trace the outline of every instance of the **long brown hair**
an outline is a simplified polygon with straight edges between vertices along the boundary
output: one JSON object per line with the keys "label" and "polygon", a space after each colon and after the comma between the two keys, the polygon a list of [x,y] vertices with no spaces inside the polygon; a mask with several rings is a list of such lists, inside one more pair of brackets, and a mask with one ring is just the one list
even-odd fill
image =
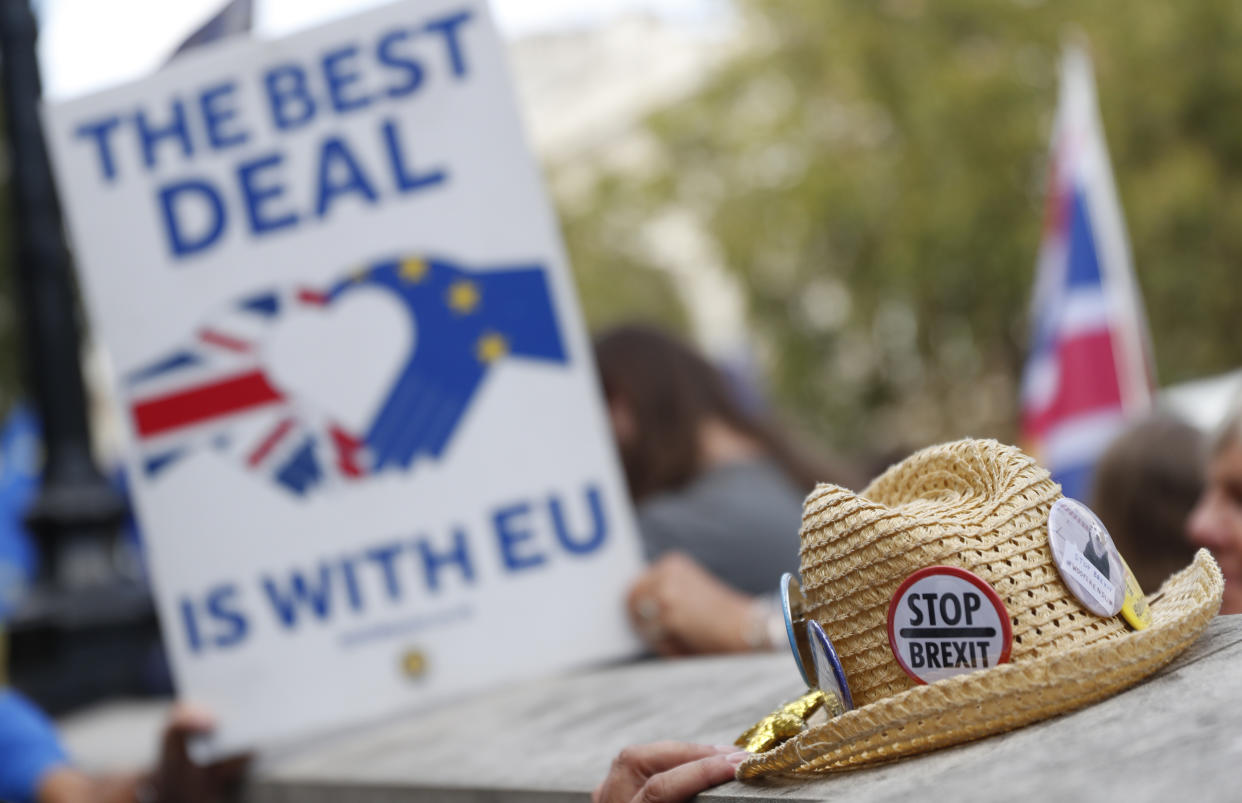
{"label": "long brown hair", "polygon": [[1184,528],[1204,487],[1202,459],[1203,436],[1191,424],[1164,414],[1154,414],[1132,425],[1116,438],[1096,463],[1092,484],[1091,500],[1093,509],[1109,531],[1122,555],[1126,557],[1141,587],[1156,588],[1174,571],[1186,565],[1193,557],[1196,548],[1184,537]]}
{"label": "long brown hair", "polygon": [[637,501],[650,494],[682,487],[701,471],[699,434],[703,423],[714,419],[755,440],[778,464],[794,484],[809,491],[819,481],[841,481],[844,472],[824,461],[812,459],[796,450],[773,425],[742,407],[723,374],[700,355],[672,336],[646,325],[626,324],[599,334],[594,341],[596,359],[604,394],[610,403],[621,401],[633,415],[636,426],[635,442],[621,446],[622,459],[633,498]]}

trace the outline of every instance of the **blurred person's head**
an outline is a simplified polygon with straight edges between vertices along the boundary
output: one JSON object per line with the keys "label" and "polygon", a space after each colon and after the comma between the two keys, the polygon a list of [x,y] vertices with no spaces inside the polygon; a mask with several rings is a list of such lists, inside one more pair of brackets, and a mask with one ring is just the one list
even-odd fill
{"label": "blurred person's head", "polygon": [[1142,587],[1150,593],[1173,573],[1190,563],[1195,549],[1183,537],[1187,521],[1203,488],[1202,434],[1188,423],[1167,415],[1153,415],[1126,429],[1109,447],[1096,465],[1093,483],[1091,506],[1105,525]]}
{"label": "blurred person's head", "polygon": [[722,372],[678,339],[653,327],[631,324],[610,329],[595,338],[595,355],[613,429],[633,498],[639,500],[653,493],[680,488],[713,464],[763,455],[775,459],[795,484],[810,489],[817,481],[838,481],[838,471],[817,465],[796,454],[773,427],[748,410],[738,400]]}
{"label": "blurred person's head", "polygon": [[1209,548],[1220,565],[1225,579],[1225,588],[1221,613],[1242,613],[1242,402],[1235,405],[1213,442],[1207,466],[1205,489],[1191,515],[1187,529],[1188,538],[1196,545]]}

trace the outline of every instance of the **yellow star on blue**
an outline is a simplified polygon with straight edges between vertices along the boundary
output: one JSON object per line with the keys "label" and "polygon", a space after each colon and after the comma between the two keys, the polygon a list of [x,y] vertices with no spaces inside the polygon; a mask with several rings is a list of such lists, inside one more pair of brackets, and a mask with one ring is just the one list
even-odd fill
{"label": "yellow star on blue", "polygon": [[401,278],[405,281],[411,283],[416,283],[422,281],[426,276],[429,268],[423,259],[416,257],[404,259],[401,263],[399,271]]}
{"label": "yellow star on blue", "polygon": [[491,363],[505,356],[509,351],[509,345],[507,340],[503,335],[493,332],[488,332],[481,335],[476,344],[476,355],[482,363]]}
{"label": "yellow star on blue", "polygon": [[464,279],[453,282],[448,289],[447,303],[454,312],[463,315],[469,314],[475,311],[480,303],[481,297],[477,286],[474,282]]}

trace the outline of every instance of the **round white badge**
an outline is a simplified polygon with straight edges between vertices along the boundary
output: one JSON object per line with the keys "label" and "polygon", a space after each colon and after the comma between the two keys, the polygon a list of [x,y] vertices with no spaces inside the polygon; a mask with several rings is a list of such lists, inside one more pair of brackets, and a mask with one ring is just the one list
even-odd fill
{"label": "round white badge", "polygon": [[1079,601],[1090,611],[1101,616],[1115,616],[1121,609],[1125,598],[1126,570],[1118,552],[1106,528],[1089,508],[1073,499],[1062,498],[1053,503],[1048,522],[1049,542],[1057,568],[1065,584]]}
{"label": "round white badge", "polygon": [[891,649],[898,663],[907,674],[919,683],[926,683],[999,665],[1009,660],[1012,641],[1012,629],[1008,614],[1000,597],[984,580],[968,571],[951,566],[934,566],[919,570],[905,579],[891,599],[888,614],[888,636]]}

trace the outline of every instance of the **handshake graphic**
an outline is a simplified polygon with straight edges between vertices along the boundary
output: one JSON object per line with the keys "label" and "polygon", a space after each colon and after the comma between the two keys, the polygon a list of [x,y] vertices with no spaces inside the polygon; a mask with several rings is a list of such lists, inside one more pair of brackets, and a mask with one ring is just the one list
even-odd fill
{"label": "handshake graphic", "polygon": [[[212,449],[236,460],[246,469],[266,475],[287,491],[300,496],[334,481],[357,481],[383,471],[408,470],[419,457],[441,458],[490,368],[501,360],[523,358],[563,364],[568,361],[543,268],[535,265],[472,271],[440,258],[411,257],[376,262],[322,289],[290,288],[254,293],[229,304],[181,346],[125,376],[129,408],[147,476],[169,471],[189,455]],[[352,318],[344,314],[357,301]]]}

